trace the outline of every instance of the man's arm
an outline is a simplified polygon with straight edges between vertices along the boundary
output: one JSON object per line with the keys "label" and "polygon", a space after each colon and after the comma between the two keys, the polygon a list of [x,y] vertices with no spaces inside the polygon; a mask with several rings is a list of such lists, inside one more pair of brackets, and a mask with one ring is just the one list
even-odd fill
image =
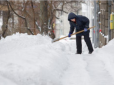
{"label": "man's arm", "polygon": [[74,31],[74,27],[70,21],[70,29],[69,33],[72,34]]}

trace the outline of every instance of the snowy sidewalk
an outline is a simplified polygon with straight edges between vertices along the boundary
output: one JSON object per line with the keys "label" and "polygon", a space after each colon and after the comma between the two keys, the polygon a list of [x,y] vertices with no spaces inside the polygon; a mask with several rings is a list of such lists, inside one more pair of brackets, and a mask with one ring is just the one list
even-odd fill
{"label": "snowy sidewalk", "polygon": [[63,85],[92,85],[91,82],[91,80],[87,70],[86,69],[87,64],[86,63],[83,59],[84,58],[80,55],[69,55],[69,60],[70,64],[68,69],[65,73],[64,75],[65,75],[63,78],[63,83],[62,81]]}
{"label": "snowy sidewalk", "polygon": [[0,42],[0,85],[114,85],[114,56],[113,58],[114,52],[113,53],[114,44],[113,46],[114,40],[111,41],[108,45],[104,47],[99,49],[100,48],[95,49],[94,53],[90,55],[91,54],[87,54],[88,52],[87,48],[84,42],[83,43],[83,53],[84,54],[80,55],[75,54],[76,49],[75,48],[75,44],[76,44],[74,40],[64,40],[59,42],[53,43],[51,43],[51,39],[49,37],[45,36],[38,35],[36,36],[24,34],[15,34],[15,35],[7,37],[6,39],[2,39]]}
{"label": "snowy sidewalk", "polygon": [[[83,54],[79,55],[73,53],[75,52],[71,50],[71,53],[67,56],[69,56],[68,58],[69,62],[69,66],[63,77],[62,84],[63,85],[114,85],[114,61],[113,54],[114,56],[113,50],[111,50],[114,45],[113,46],[114,39],[113,41],[109,43],[109,45],[100,49],[95,49],[94,53],[92,54],[87,54],[88,52],[88,50],[84,41],[83,42]],[[74,46],[70,47],[73,48]],[[74,44],[75,45],[75,41]],[[113,62],[110,62],[111,61]]]}
{"label": "snowy sidewalk", "polygon": [[87,55],[83,54],[85,55],[69,55],[69,60],[70,64],[68,70],[65,72],[62,83],[64,84],[62,85],[114,85],[114,80],[112,76],[105,67],[105,66],[104,62],[98,59],[94,54],[90,55],[89,54]]}

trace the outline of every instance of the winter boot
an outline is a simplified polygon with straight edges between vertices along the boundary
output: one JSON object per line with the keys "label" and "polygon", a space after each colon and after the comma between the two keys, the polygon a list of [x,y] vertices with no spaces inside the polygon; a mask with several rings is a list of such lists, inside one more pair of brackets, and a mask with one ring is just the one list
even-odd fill
{"label": "winter boot", "polygon": [[77,52],[76,52],[76,54],[82,54]]}
{"label": "winter boot", "polygon": [[90,52],[88,53],[91,54],[94,52],[92,51]]}

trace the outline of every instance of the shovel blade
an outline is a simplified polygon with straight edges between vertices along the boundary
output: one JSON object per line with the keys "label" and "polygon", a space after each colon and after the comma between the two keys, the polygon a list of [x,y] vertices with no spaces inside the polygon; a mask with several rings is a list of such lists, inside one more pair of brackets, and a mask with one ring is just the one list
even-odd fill
{"label": "shovel blade", "polygon": [[57,39],[54,39],[53,38],[52,43],[60,40],[60,38],[55,38]]}

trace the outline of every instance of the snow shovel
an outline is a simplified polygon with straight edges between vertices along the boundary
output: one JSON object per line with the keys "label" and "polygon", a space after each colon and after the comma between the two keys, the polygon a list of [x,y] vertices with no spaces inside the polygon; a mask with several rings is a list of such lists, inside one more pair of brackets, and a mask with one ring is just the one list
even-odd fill
{"label": "snow shovel", "polygon": [[[55,39],[51,42],[55,42],[63,39],[69,37],[67,36],[64,37]],[[71,36],[74,35],[78,34],[82,32],[84,32],[84,30],[81,30],[81,31],[71,34]],[[87,29],[89,30],[95,27],[95,26],[91,27]]]}

